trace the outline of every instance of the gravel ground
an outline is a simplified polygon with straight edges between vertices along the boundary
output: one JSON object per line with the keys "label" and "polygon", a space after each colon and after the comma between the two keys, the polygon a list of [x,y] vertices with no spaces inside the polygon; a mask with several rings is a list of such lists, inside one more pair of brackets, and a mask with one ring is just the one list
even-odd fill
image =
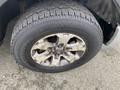
{"label": "gravel ground", "polygon": [[10,41],[11,33],[12,30],[11,29],[12,24],[10,24],[8,28],[7,36],[4,43],[0,49],[0,90],[120,90],[120,44],[118,44],[119,41],[120,43],[120,35],[118,35],[118,38],[117,44],[113,44],[110,46],[109,47],[103,46],[102,50],[101,50],[95,58],[88,63],[78,68],[67,72],[55,74],[48,74],[35,72],[24,68],[17,65],[14,59],[10,54],[9,41]]}

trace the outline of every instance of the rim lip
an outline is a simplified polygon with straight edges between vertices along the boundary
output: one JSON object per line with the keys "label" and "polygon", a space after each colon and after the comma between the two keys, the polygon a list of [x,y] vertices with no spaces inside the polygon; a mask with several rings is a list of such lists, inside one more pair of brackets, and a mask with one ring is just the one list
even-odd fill
{"label": "rim lip", "polygon": [[[73,63],[74,63],[82,58],[83,58],[83,57],[85,54],[87,50],[87,45],[86,40],[84,40],[84,39],[81,35],[81,37],[76,34],[73,33],[61,32],[59,33],[47,34],[49,35],[44,36],[38,40],[35,41],[32,46],[30,50],[30,55],[33,61],[38,65],[48,67],[61,67],[69,65]],[[62,65],[57,66],[43,65],[39,63],[38,63],[34,60],[32,56],[32,52],[34,49],[33,48],[36,43],[41,40],[43,40],[47,38],[58,34],[71,34],[77,38],[78,39],[82,41],[83,42],[84,42],[85,46],[85,50],[78,60],[74,60],[74,62],[70,63],[69,63],[66,65],[60,66]]]}

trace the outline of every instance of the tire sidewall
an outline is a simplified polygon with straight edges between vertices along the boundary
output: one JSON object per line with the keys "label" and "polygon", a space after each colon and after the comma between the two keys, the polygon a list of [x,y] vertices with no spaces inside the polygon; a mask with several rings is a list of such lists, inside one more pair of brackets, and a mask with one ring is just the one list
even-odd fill
{"label": "tire sidewall", "polygon": [[[89,23],[88,21],[77,18],[66,17],[64,18],[54,18],[44,19],[44,21],[40,21],[32,24],[27,27],[23,28],[25,29],[21,31],[17,37],[17,39],[14,45],[14,52],[15,56],[18,61],[19,62],[23,65],[27,65],[29,69],[30,68],[31,68],[37,71],[48,72],[60,72],[72,69],[73,68],[77,67],[84,64],[85,63],[89,61],[92,57],[96,55],[97,51],[98,52],[102,45],[102,36],[99,30],[101,29],[97,27],[97,26],[92,23]],[[30,55],[31,49],[34,43],[40,39],[46,36],[51,34],[55,34],[56,33],[71,33],[81,37],[85,42],[87,46],[87,49],[83,57],[79,60],[78,60],[71,64],[61,67],[51,67],[41,66],[34,62]]]}

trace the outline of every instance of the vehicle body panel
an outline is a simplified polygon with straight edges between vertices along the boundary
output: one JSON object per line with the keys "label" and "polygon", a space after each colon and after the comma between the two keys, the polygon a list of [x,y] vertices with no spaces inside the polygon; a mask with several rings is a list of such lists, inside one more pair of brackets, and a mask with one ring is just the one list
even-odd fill
{"label": "vehicle body panel", "polygon": [[6,30],[7,25],[12,18],[13,20],[13,16],[14,17],[19,13],[18,4],[16,0],[0,0],[0,4],[1,2],[0,7],[0,40],[1,42],[4,38],[4,37]]}

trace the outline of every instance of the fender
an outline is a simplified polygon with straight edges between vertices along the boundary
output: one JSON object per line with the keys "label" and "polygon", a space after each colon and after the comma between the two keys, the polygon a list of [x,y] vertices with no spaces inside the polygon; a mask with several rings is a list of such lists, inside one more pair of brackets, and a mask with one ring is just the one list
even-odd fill
{"label": "fender", "polygon": [[0,0],[0,42],[2,43],[3,40],[5,35],[7,25],[11,19],[12,19],[17,16],[18,13],[19,15],[18,2],[15,0]]}
{"label": "fender", "polygon": [[87,0],[86,5],[88,8],[89,8],[99,16],[107,22],[114,24],[117,24],[115,23],[120,22],[119,18],[120,14],[119,16],[119,10],[118,9],[120,8],[117,8],[117,5],[120,5],[120,1],[118,0]]}
{"label": "fender", "polygon": [[117,21],[118,21],[120,25],[120,0],[113,0],[113,2],[114,2],[117,9],[117,11],[119,14],[117,17]]}
{"label": "fender", "polygon": [[[120,1],[118,0],[76,0],[85,6],[94,13],[94,14],[98,20],[99,22],[103,22],[99,24],[101,24],[102,25],[100,26],[105,25],[105,29],[103,26],[104,31],[105,41],[104,43],[108,42],[112,35],[113,34],[114,34],[117,23],[120,23]],[[4,38],[6,31],[7,24],[11,21],[9,20],[11,20],[21,14],[20,13],[19,2],[17,2],[22,0],[0,0],[0,42],[2,42]],[[29,7],[35,2],[37,1],[35,0],[24,0],[28,3],[26,3]],[[108,27],[109,25],[109,29]]]}

